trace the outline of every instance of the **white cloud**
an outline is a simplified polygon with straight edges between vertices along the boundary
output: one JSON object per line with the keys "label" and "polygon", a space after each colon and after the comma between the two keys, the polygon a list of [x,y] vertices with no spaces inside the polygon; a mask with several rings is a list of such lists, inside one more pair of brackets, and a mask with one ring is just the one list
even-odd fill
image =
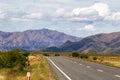
{"label": "white cloud", "polygon": [[95,25],[90,24],[88,25],[83,26],[85,27],[74,29],[77,31],[95,31],[96,30],[94,26]]}
{"label": "white cloud", "polygon": [[31,14],[23,15],[20,17],[12,17],[11,20],[14,21],[30,21],[38,19],[41,19],[42,18],[42,14],[40,13],[29,13]]}
{"label": "white cloud", "polygon": [[75,21],[90,20],[100,20],[101,18],[105,18],[104,17],[109,15],[110,14],[110,10],[108,5],[104,3],[96,3],[93,5],[88,7],[80,8],[75,8],[71,11],[67,11],[64,9],[63,8],[57,9],[55,13],[57,17],[60,17],[64,19],[65,20],[69,20],[73,21],[71,20]]}
{"label": "white cloud", "polygon": [[89,8],[93,9],[99,13],[99,17],[100,16],[104,17],[110,14],[110,9],[108,5],[109,4],[101,3],[97,3],[95,4]]}
{"label": "white cloud", "polygon": [[[115,12],[111,12],[111,10],[108,4],[100,2],[98,3],[96,3],[90,6],[81,8],[75,8],[70,11],[64,8],[58,8],[55,12],[50,14],[51,15],[48,15],[46,16],[49,16],[49,19],[53,20],[57,21],[55,20],[60,20],[75,21],[93,21],[108,20],[120,20],[120,12],[116,12],[115,14]],[[27,17],[32,19],[33,17],[33,19],[36,18],[36,19],[43,18],[41,19],[45,18],[46,15],[44,15],[43,15],[39,13],[32,13],[34,14],[27,15]],[[68,1],[70,0],[66,0]]]}
{"label": "white cloud", "polygon": [[86,25],[83,29],[83,30],[90,31],[95,31],[95,27],[92,25]]}
{"label": "white cloud", "polygon": [[99,16],[103,17],[109,14],[109,6],[107,4],[103,3],[96,3],[92,6],[83,8],[77,8],[73,9],[72,14],[77,16],[82,15],[88,15],[96,13],[98,13],[98,17]]}
{"label": "white cloud", "polygon": [[105,20],[120,20],[120,12],[114,12],[110,15],[105,17]]}
{"label": "white cloud", "polygon": [[12,21],[32,21],[30,19],[20,18],[11,18]]}
{"label": "white cloud", "polygon": [[42,14],[40,13],[30,13],[30,14],[23,16],[23,18],[27,18],[34,19],[41,19],[42,18]]}
{"label": "white cloud", "polygon": [[[68,10],[68,8],[62,8],[64,7],[57,8],[59,7],[54,7],[54,9],[58,8],[57,9],[55,12],[54,10],[52,11],[48,10],[48,13],[44,13],[44,12],[42,13],[37,9],[36,8],[39,7],[37,8],[41,7],[41,5],[43,6],[43,4],[42,4],[40,5],[36,3],[37,5],[37,7],[34,8],[36,9],[36,10],[35,11],[30,11],[32,12],[29,11],[28,13],[23,11],[23,13],[19,14],[16,13],[15,15],[13,14],[7,18],[6,19],[12,18],[11,19],[11,20],[16,21],[22,21],[37,20],[39,19],[44,20],[56,20],[54,21],[59,20],[74,21],[85,21],[83,22],[91,21],[91,22],[103,20],[120,20],[120,12],[111,12],[111,11],[108,4],[99,2],[100,3],[96,3],[90,6],[81,8],[75,8],[71,10]],[[0,18],[2,18],[2,19],[6,17],[6,14],[5,14],[1,12],[0,13]],[[47,5],[56,6],[58,4],[53,5],[53,4],[44,3]],[[63,0],[63,2],[67,2],[72,1],[74,0]],[[50,8],[52,7],[48,6],[47,7],[48,9],[48,7]],[[10,14],[10,12],[6,13],[9,14]],[[38,10],[38,11],[36,11],[37,10]]]}
{"label": "white cloud", "polygon": [[69,2],[73,0],[58,0],[58,2],[68,3]]}
{"label": "white cloud", "polygon": [[0,13],[0,19],[4,19],[6,14],[4,13]]}
{"label": "white cloud", "polygon": [[56,17],[63,16],[65,13],[66,15],[65,10],[64,8],[58,8],[55,13],[56,15]]}
{"label": "white cloud", "polygon": [[4,19],[6,17],[6,13],[1,10],[0,13],[0,19]]}
{"label": "white cloud", "polygon": [[91,14],[96,13],[96,11],[92,9],[88,8],[75,8],[74,10],[73,8],[72,14],[76,16],[86,15],[90,15]]}
{"label": "white cloud", "polygon": [[107,4],[103,3],[96,3],[92,6],[83,8],[77,8],[73,9],[72,14],[76,16],[91,16],[92,14],[92,16],[96,15],[96,17],[99,16],[97,17],[101,16],[99,17],[104,17],[108,15],[109,15],[110,11],[109,6]]}
{"label": "white cloud", "polygon": [[71,20],[78,21],[82,21],[93,20],[91,21],[99,19],[99,17],[97,11],[94,10],[89,8],[75,8],[77,9],[73,9],[72,13],[72,17]]}

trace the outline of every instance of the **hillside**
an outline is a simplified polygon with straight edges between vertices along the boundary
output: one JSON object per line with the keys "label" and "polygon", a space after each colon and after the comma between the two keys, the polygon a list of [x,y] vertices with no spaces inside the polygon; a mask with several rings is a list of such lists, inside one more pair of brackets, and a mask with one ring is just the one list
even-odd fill
{"label": "hillside", "polygon": [[64,52],[69,52],[76,51],[84,53],[120,53],[120,32],[113,32],[115,33],[104,34],[106,33],[102,34],[99,34],[91,36],[84,38],[81,40],[77,42],[74,42],[68,41],[61,46],[59,47],[59,51]]}
{"label": "hillside", "polygon": [[60,46],[64,43],[69,40],[73,42],[79,40],[79,38],[77,37],[72,36],[68,35],[65,34],[54,30],[44,29],[40,29],[42,30],[29,30],[22,32],[4,32],[0,31],[0,50],[9,50],[18,48],[24,50],[33,50],[38,49],[42,47],[47,47],[56,46],[56,47]]}
{"label": "hillside", "polygon": [[115,33],[105,34],[100,34],[91,36],[84,38],[80,41],[79,42],[75,42],[67,43],[67,46],[66,43],[61,46],[60,48],[61,50],[66,52],[67,51],[77,51],[87,53],[120,53],[120,32],[113,32]]}

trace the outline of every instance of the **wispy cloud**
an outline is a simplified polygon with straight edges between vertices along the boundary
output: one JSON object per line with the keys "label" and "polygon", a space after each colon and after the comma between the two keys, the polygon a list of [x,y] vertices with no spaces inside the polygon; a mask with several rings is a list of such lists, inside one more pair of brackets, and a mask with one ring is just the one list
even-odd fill
{"label": "wispy cloud", "polygon": [[21,17],[23,18],[36,19],[41,19],[42,18],[42,14],[40,13],[31,13],[29,14]]}
{"label": "wispy cloud", "polygon": [[30,19],[20,18],[11,18],[12,21],[32,21]]}

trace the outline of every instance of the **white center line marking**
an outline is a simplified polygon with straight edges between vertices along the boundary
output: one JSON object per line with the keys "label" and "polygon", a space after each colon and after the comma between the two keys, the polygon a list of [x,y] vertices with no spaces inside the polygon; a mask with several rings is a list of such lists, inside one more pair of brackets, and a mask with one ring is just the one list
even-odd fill
{"label": "white center line marking", "polygon": [[78,64],[81,65],[83,64]]}
{"label": "white center line marking", "polygon": [[68,80],[72,80],[69,76],[62,71],[52,60],[48,58],[49,61],[61,72]]}
{"label": "white center line marking", "polygon": [[96,71],[103,72],[105,72],[103,70],[99,69]]}
{"label": "white center line marking", "polygon": [[91,68],[91,66],[87,66],[87,68]]}
{"label": "white center line marking", "polygon": [[74,63],[76,63],[75,61]]}
{"label": "white center line marking", "polygon": [[115,75],[115,76],[120,78],[120,75]]}

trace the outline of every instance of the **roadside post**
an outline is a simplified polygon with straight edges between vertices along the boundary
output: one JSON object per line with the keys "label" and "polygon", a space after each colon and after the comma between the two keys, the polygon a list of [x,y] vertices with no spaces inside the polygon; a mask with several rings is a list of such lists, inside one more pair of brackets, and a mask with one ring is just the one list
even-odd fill
{"label": "roadside post", "polygon": [[27,75],[26,80],[30,80],[30,72],[27,72]]}

